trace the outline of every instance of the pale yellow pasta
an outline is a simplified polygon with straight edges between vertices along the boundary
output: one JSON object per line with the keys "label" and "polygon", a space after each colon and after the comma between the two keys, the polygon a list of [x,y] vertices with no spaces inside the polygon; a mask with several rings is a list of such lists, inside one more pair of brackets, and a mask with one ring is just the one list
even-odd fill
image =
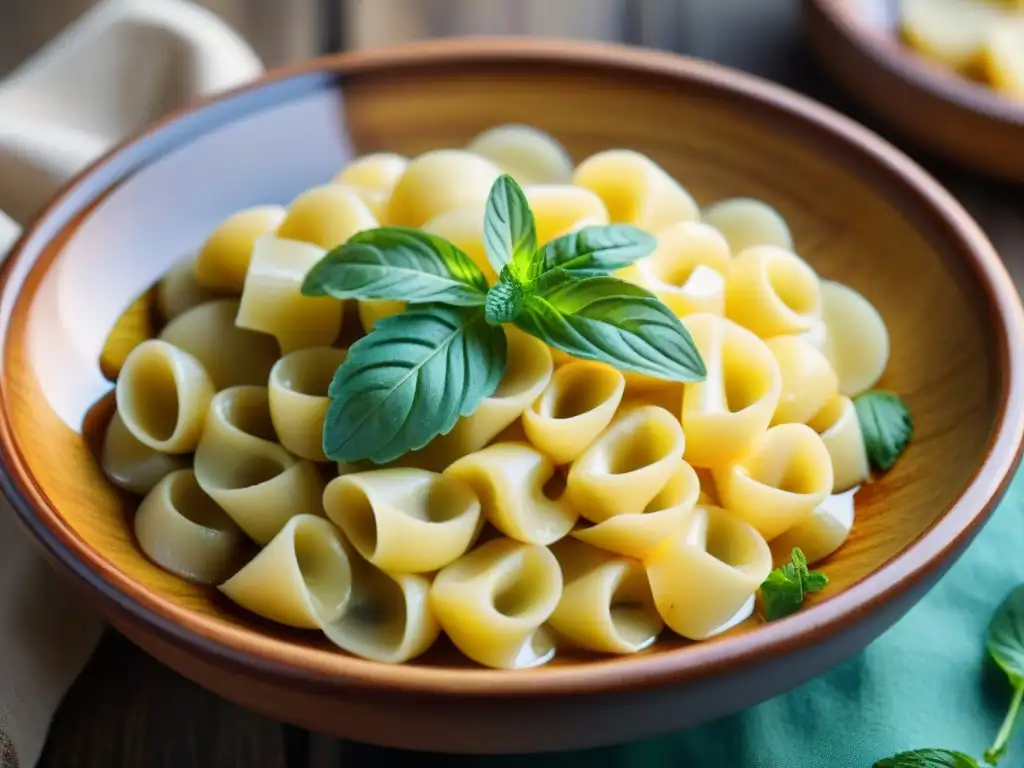
{"label": "pale yellow pasta", "polygon": [[254,244],[258,238],[273,233],[286,217],[286,211],[282,206],[269,205],[249,208],[229,216],[211,233],[197,254],[194,267],[196,279],[202,286],[239,295],[242,291]]}
{"label": "pale yellow pasta", "polygon": [[541,184],[524,187],[524,192],[534,217],[537,237],[537,245],[542,246],[558,237],[578,230],[586,226],[606,225],[611,220],[602,200],[592,191],[582,187],[569,184]]}
{"label": "pale yellow pasta", "polygon": [[275,442],[267,389],[263,387],[243,386],[223,390],[213,398],[194,460],[195,475],[200,486],[256,543],[267,544],[293,516],[300,514],[323,515],[322,504],[323,483],[314,464],[306,460],[298,460]]}
{"label": "pale yellow pasta", "polygon": [[812,345],[799,336],[781,336],[769,339],[765,342],[772,353],[779,367],[782,382],[780,398],[772,419],[772,424],[789,423],[807,423],[837,393],[838,380],[826,357]]}
{"label": "pale yellow pasta", "polygon": [[685,317],[684,322],[706,366],[706,380],[684,384],[681,420],[687,439],[686,460],[696,467],[715,467],[737,460],[749,452],[768,427],[778,404],[781,391],[781,376],[775,358],[762,340],[730,320],[709,314],[696,314]]}
{"label": "pale yellow pasta", "polygon": [[566,149],[549,134],[532,126],[519,124],[506,124],[487,129],[473,138],[465,148],[491,161],[514,178],[520,185],[535,184],[563,184],[572,179],[573,163]]}
{"label": "pale yellow pasta", "polygon": [[289,520],[265,547],[247,564],[219,587],[224,594],[241,607],[265,618],[292,627],[316,629],[339,618],[348,604],[353,590],[352,568],[340,534],[330,522],[322,517],[307,515],[297,515]]}
{"label": "pale yellow pasta", "polygon": [[578,360],[568,363],[555,371],[543,392],[522,414],[523,429],[529,441],[558,465],[566,464],[578,458],[612,420],[622,399],[626,383],[622,373],[606,363]]}
{"label": "pale yellow pasta", "polygon": [[245,536],[237,526],[198,485],[191,469],[181,469],[167,475],[157,483],[141,502],[134,519],[134,531],[140,547],[149,559],[166,570],[192,581],[207,584],[220,583],[235,571],[244,552]]}
{"label": "pale yellow pasta", "polygon": [[645,570],[639,561],[613,555],[572,539],[563,539],[550,548],[561,568],[564,586],[558,603],[549,620],[552,627],[576,647],[591,651],[619,654],[635,653],[653,644],[664,625],[655,605]]}
{"label": "pale yellow pasta", "polygon": [[473,202],[486,200],[492,185],[501,172],[496,165],[474,153],[465,150],[443,149],[424,153],[411,160],[395,186],[388,204],[385,224],[419,227],[439,215]]}
{"label": "pale yellow pasta", "polygon": [[322,625],[321,629],[329,640],[346,651],[378,662],[396,664],[408,661],[424,653],[440,635],[440,627],[430,608],[429,601],[430,580],[424,575],[386,572],[371,566],[342,536],[342,543],[348,555],[352,574],[352,589],[342,614],[337,618]]}
{"label": "pale yellow pasta", "polygon": [[364,300],[358,301],[358,314],[363,330],[367,333],[371,332],[379,320],[403,312],[406,306],[405,302],[392,300],[380,299],[382,300]]}
{"label": "pale yellow pasta", "polygon": [[342,244],[357,232],[378,227],[378,220],[355,191],[339,184],[328,184],[308,190],[297,197],[289,206],[285,217],[276,230],[276,237],[309,243],[329,251]]}
{"label": "pale yellow pasta", "polygon": [[308,297],[301,294],[301,285],[307,273],[325,254],[323,248],[308,243],[268,236],[257,240],[242,295],[236,323],[240,327],[269,334],[276,337],[284,354],[302,348],[332,345],[342,329],[343,311],[342,302],[330,297]]}
{"label": "pale yellow pasta", "polygon": [[833,492],[843,491],[867,481],[870,476],[869,464],[861,427],[853,402],[847,396],[834,396],[824,406],[808,423],[820,436],[829,454],[833,469]]}
{"label": "pale yellow pasta", "polygon": [[290,353],[279,359],[270,371],[268,386],[269,411],[274,430],[280,443],[294,455],[314,461],[329,461],[322,448],[323,426],[329,403],[328,390],[335,373],[347,356],[347,350],[331,347],[312,347]]}
{"label": "pale yellow pasta", "polygon": [[159,338],[192,355],[201,362],[217,390],[238,385],[264,385],[279,354],[278,345],[273,336],[244,329],[234,324],[240,305],[236,299],[218,299],[192,308],[176,317],[159,333]]}
{"label": "pale yellow pasta", "polygon": [[644,562],[656,605],[667,626],[679,635],[692,640],[706,639],[734,621],[737,613],[743,610],[772,569],[772,559],[768,544],[755,528],[724,509],[711,506],[699,506],[695,511],[686,529],[662,545]]}
{"label": "pale yellow pasta", "polygon": [[368,207],[377,219],[382,219],[386,213],[387,204],[395,185],[408,166],[408,158],[394,153],[380,152],[366,155],[355,159],[341,170],[334,179],[335,183],[346,185],[352,189]]}
{"label": "pale yellow pasta", "polygon": [[725,286],[730,267],[730,252],[725,239],[713,228],[703,223],[684,221],[667,226],[657,232],[657,246],[654,252],[622,271],[620,276],[648,288],[678,317],[700,312],[723,315],[725,311]]}
{"label": "pale yellow pasta", "polygon": [[821,439],[814,430],[804,424],[783,424],[768,429],[751,453],[739,461],[713,470],[717,491],[723,507],[755,527],[768,542],[784,531],[806,519],[833,489],[833,476],[831,459]]}
{"label": "pale yellow pasta", "polygon": [[550,459],[528,443],[496,443],[467,455],[450,465],[443,474],[460,479],[472,488],[481,501],[484,518],[509,538],[528,543],[547,545],[564,537],[572,528],[579,516],[566,502],[560,477]]}
{"label": "pale yellow pasta", "polygon": [[223,296],[221,292],[205,286],[198,282],[195,272],[195,257],[189,256],[175,263],[161,278],[157,283],[155,300],[160,315],[166,320],[171,320],[191,308]]}
{"label": "pale yellow pasta", "polygon": [[665,485],[640,514],[615,515],[596,525],[582,524],[571,532],[573,537],[603,550],[633,558],[643,559],[649,556],[664,542],[680,532],[686,525],[692,512],[700,497],[701,487],[695,470],[684,461],[680,463]]}
{"label": "pale yellow pasta", "polygon": [[342,531],[361,556],[376,567],[389,572],[414,573],[431,572],[443,567],[466,552],[476,531],[481,513],[481,503],[473,489],[459,478],[413,468],[388,468],[348,474],[331,480],[324,492],[323,505],[327,515]]}
{"label": "pale yellow pasta", "polygon": [[493,394],[481,401],[472,415],[460,419],[448,434],[439,436],[420,451],[407,455],[406,461],[428,469],[442,470],[458,458],[479,450],[492,441],[496,436],[515,422],[541,393],[551,379],[554,366],[546,344],[510,326],[505,326],[508,352],[504,376]]}
{"label": "pale yellow pasta", "polygon": [[465,253],[481,270],[490,284],[497,280],[497,275],[490,263],[486,253],[483,238],[483,226],[485,211],[485,199],[476,199],[439,214],[431,219],[422,226],[423,231],[436,235],[450,242]]}
{"label": "pale yellow pasta", "polygon": [[822,312],[821,286],[817,275],[809,265],[792,252],[776,246],[755,246],[739,253],[733,259],[726,286],[726,315],[732,320],[763,338],[808,332]]}
{"label": "pale yellow pasta", "polygon": [[214,389],[212,382],[202,365],[195,357],[161,340],[150,339],[137,346],[126,358],[116,384],[117,409],[126,428],[136,439],[154,450],[174,454],[188,453],[194,450],[199,440]]}
{"label": "pale yellow pasta", "polygon": [[787,530],[771,542],[771,546],[777,562],[788,562],[793,548],[800,548],[810,564],[814,564],[826,558],[838,549],[848,539],[854,520],[855,512],[854,495],[859,487],[855,487],[841,493],[828,496],[821,502],[810,516]]}
{"label": "pale yellow pasta", "polygon": [[568,500],[581,516],[594,523],[600,523],[616,515],[640,515],[677,471],[683,459],[685,439],[679,420],[667,410],[655,406],[641,405],[621,412],[595,441],[572,465],[568,474],[566,492]]}
{"label": "pale yellow pasta", "polygon": [[733,254],[737,254],[751,247],[761,245],[771,245],[789,250],[793,250],[793,240],[788,226],[784,218],[773,208],[762,201],[751,198],[732,198],[717,202],[705,208],[702,212],[702,220],[720,231],[726,240]]}
{"label": "pale yellow pasta", "polygon": [[160,452],[139,441],[126,427],[119,413],[115,411],[106,429],[101,454],[100,463],[106,477],[117,486],[132,493],[143,495],[147,493],[165,476],[188,465],[188,457]]}
{"label": "pale yellow pasta", "polygon": [[840,393],[851,398],[873,387],[886,368],[890,351],[889,335],[883,319],[870,302],[852,288],[832,281],[823,281],[821,286],[824,320],[828,330],[826,353],[838,377]]}
{"label": "pale yellow pasta", "polygon": [[632,224],[647,231],[653,232],[678,221],[695,221],[699,219],[699,209],[692,196],[677,182],[649,157],[631,150],[616,149],[600,152],[583,161],[575,170],[573,182],[594,192],[602,199],[612,222]]}
{"label": "pale yellow pasta", "polygon": [[500,538],[481,545],[441,570],[436,576],[430,590],[430,605],[443,630],[464,655],[483,665],[494,668],[519,669],[540,666],[555,655],[554,639],[544,625],[555,609],[562,592],[562,576],[557,560],[547,547]]}

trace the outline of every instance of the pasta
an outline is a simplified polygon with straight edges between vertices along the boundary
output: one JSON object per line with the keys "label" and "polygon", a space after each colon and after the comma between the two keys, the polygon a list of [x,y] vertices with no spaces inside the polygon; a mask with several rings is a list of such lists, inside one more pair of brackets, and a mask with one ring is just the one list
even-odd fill
{"label": "pasta", "polygon": [[548,548],[501,538],[483,544],[440,571],[430,588],[430,604],[441,627],[457,647],[469,658],[491,667],[510,669],[528,668],[545,663],[555,655],[554,639],[544,626],[558,604],[562,591],[562,575],[557,561]]}
{"label": "pasta", "polygon": [[578,458],[611,421],[621,401],[625,387],[624,376],[610,365],[588,361],[573,361],[559,368],[541,394],[522,414],[522,425],[527,438],[558,465],[567,464]]}
{"label": "pasta", "polygon": [[114,484],[123,489],[136,494],[145,495],[164,477],[174,471],[188,466],[186,457],[160,452],[139,441],[126,427],[119,413],[115,411],[105,432],[100,461],[104,474]]}
{"label": "pasta", "polygon": [[664,623],[658,613],[644,568],[639,561],[616,556],[571,539],[564,539],[553,546],[552,550],[560,566],[564,585],[561,597],[550,619],[551,626],[575,646],[590,651],[621,654],[635,653],[651,645],[663,628]]}
{"label": "pasta", "polygon": [[284,354],[302,348],[331,345],[341,332],[343,316],[341,301],[328,297],[306,297],[299,292],[306,272],[325,255],[322,247],[276,237],[265,237],[257,240],[254,246],[236,321],[239,327],[272,335],[276,337]]}
{"label": "pasta", "polygon": [[320,462],[328,460],[322,448],[323,424],[329,404],[328,390],[335,372],[347,356],[346,350],[330,347],[314,347],[295,351],[282,357],[275,363],[269,373],[268,394],[269,411],[274,431],[283,446],[291,453],[299,457]]}
{"label": "pasta", "polygon": [[616,515],[640,514],[662,489],[681,463],[685,446],[684,434],[678,418],[662,408],[643,405],[627,410],[614,421],[572,465],[568,474],[566,492],[570,504],[576,508],[581,516],[594,523],[600,523]]}
{"label": "pasta", "polygon": [[764,539],[755,528],[724,509],[712,506],[702,506],[697,509],[688,526],[658,549],[644,562],[656,606],[664,622],[679,635],[694,640],[705,639],[721,631],[748,602],[772,568],[771,552]]}
{"label": "pasta", "polygon": [[575,170],[573,182],[596,193],[605,204],[611,221],[632,224],[654,233],[667,225],[682,221],[696,221],[699,217],[699,209],[692,196],[677,182],[652,160],[635,151],[618,149],[598,153],[583,161]]}
{"label": "pasta", "polygon": [[[468,660],[493,669],[528,669],[574,650],[617,655],[642,652],[667,631],[693,642],[710,638],[771,610],[766,577],[800,549],[811,564],[829,558],[857,533],[855,495],[881,461],[860,427],[866,404],[854,398],[881,381],[890,353],[889,329],[863,294],[820,276],[797,253],[788,225],[779,212],[762,201],[738,196],[699,208],[690,193],[651,158],[626,148],[599,152],[576,164],[555,138],[531,126],[501,125],[476,135],[465,148],[443,148],[411,157],[382,151],[351,159],[331,181],[299,193],[288,206],[260,205],[232,214],[161,278],[154,292],[160,314],[122,364],[97,463],[112,484],[139,498],[132,526],[138,546],[154,567],[220,591],[240,609],[285,626],[317,633],[322,643],[378,664],[417,660],[443,633]],[[452,243],[493,283],[509,251],[508,294],[464,292],[459,309],[494,324],[511,308],[547,298],[551,312],[574,313],[594,339],[605,333],[601,291],[577,309],[560,308],[551,287],[606,272],[647,289],[687,329],[707,372],[700,381],[669,380],[569,356],[554,335],[539,339],[505,321],[505,365],[480,374],[472,357],[497,331],[467,324],[445,358],[431,356],[417,365],[415,387],[368,389],[368,395],[412,401],[406,420],[426,418],[438,390],[440,407],[454,406],[444,382],[465,372],[467,406],[448,432],[395,457],[402,433],[373,460],[335,461],[361,455],[358,440],[339,429],[390,428],[391,411],[376,410],[363,426],[337,414],[354,403],[380,404],[351,398],[350,346],[383,318],[406,311],[405,300],[345,300],[302,294],[312,267],[355,233],[382,226],[415,228]],[[555,262],[568,271],[537,275],[521,261],[524,238],[502,230],[502,202],[487,208],[491,187],[502,172],[518,178],[533,218],[537,247],[586,227],[628,223],[652,236],[652,251],[624,226],[562,241]],[[362,279],[388,281],[374,269],[402,269],[405,281],[427,253],[382,253],[380,263],[362,265]],[[359,375],[410,378],[416,361],[383,357]],[[425,281],[445,285],[444,269],[473,283],[450,253],[437,254],[447,267]],[[345,327],[345,313],[358,314],[360,328]],[[412,330],[399,343],[421,348]],[[389,295],[357,288],[347,295]],[[595,254],[568,252],[591,243]]]}
{"label": "pasta", "polygon": [[314,464],[305,460],[298,460],[275,442],[267,389],[263,387],[236,387],[219,392],[211,401],[202,436],[195,453],[194,465],[196,478],[201,488],[258,544],[267,544],[293,516],[300,514],[323,515],[322,500],[323,484]]}
{"label": "pasta", "polygon": [[572,536],[595,547],[617,554],[642,560],[652,554],[658,547],[685,527],[700,496],[700,481],[694,469],[684,461],[679,463],[675,471],[657,494],[639,514],[625,514],[613,516],[595,525],[582,525],[572,531]]}
{"label": "pasta", "polygon": [[127,357],[116,384],[115,395],[118,412],[126,428],[138,441],[154,450],[170,454],[191,453],[198,444],[207,410],[214,393],[214,387],[202,364],[193,356],[163,341],[153,339],[138,345]]}
{"label": "pasta", "polygon": [[205,368],[215,389],[219,390],[238,385],[264,385],[279,354],[277,344],[272,336],[243,329],[234,324],[240,306],[237,300],[221,299],[208,302],[192,308],[174,318],[159,334],[160,339],[195,357]]}
{"label": "pasta", "polygon": [[755,246],[739,253],[733,259],[726,289],[726,315],[732,320],[763,338],[779,335],[808,332],[822,309],[821,289],[818,278],[809,265],[790,251],[774,246]]}
{"label": "pasta", "polygon": [[730,320],[707,314],[693,314],[683,319],[705,363],[707,373],[704,381],[685,384],[680,420],[687,438],[686,460],[696,467],[713,467],[727,464],[746,455],[770,424],[780,399],[782,384],[778,363],[764,342]]}
{"label": "pasta", "polygon": [[508,442],[494,444],[459,459],[447,468],[444,474],[461,480],[471,487],[479,498],[485,518],[506,536],[527,543],[546,545],[562,539],[572,528],[579,516],[566,502],[562,488],[558,487],[559,476],[551,460],[535,448],[525,443]]}
{"label": "pasta", "polygon": [[279,206],[259,206],[244,210],[225,219],[211,234],[197,253],[194,268],[196,281],[206,288],[224,291],[237,295],[242,291],[255,241],[262,236],[272,234],[286,217],[286,210]]}
{"label": "pasta", "polygon": [[169,571],[190,580],[207,584],[219,583],[236,570],[244,541],[244,534],[210,497],[200,488],[191,469],[180,469],[169,474],[159,481],[141,502],[134,519],[134,530],[141,549],[152,561]]}
{"label": "pasta", "polygon": [[809,516],[833,489],[833,477],[831,460],[821,439],[810,427],[800,424],[784,424],[770,428],[762,437],[750,455],[735,463],[713,470],[717,490],[723,506],[755,527],[764,538],[769,541]]}
{"label": "pasta", "polygon": [[471,487],[456,476],[438,474],[414,468],[391,468],[349,474],[333,479],[324,492],[323,503],[327,515],[341,530],[358,553],[377,568],[390,572],[417,573],[436,571],[462,555],[467,549],[476,531],[482,505]]}
{"label": "pasta", "polygon": [[719,231],[727,242],[732,254],[737,254],[753,246],[770,245],[789,250],[793,250],[793,240],[785,219],[773,208],[762,201],[750,198],[733,198],[718,202],[704,209],[701,217],[704,222]]}
{"label": "pasta", "polygon": [[697,313],[725,314],[725,280],[729,274],[731,257],[728,244],[723,236],[714,228],[702,223],[683,221],[661,229],[657,234],[657,248],[653,253],[623,271],[622,277],[645,286],[679,317]]}
{"label": "pasta", "polygon": [[510,124],[494,127],[479,134],[468,143],[467,149],[493,162],[523,185],[532,184],[563,184],[571,180],[573,169],[572,161],[567,152],[552,136],[531,126]]}

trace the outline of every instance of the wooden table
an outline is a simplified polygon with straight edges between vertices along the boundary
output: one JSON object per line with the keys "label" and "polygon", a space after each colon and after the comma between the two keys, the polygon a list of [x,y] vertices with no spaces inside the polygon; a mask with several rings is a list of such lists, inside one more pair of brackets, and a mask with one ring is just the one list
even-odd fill
{"label": "wooden table", "polygon": [[[108,631],[90,664],[72,688],[56,716],[41,764],[45,768],[255,768],[359,766],[371,764],[359,745],[341,742],[272,721],[221,699],[165,668],[113,631]],[[884,129],[848,102],[820,73],[804,46],[793,3],[759,0],[779,9],[772,25],[759,24],[746,35],[732,26],[719,49],[698,48],[703,55],[750,69],[758,74],[796,88],[847,113],[882,133]],[[1024,284],[1024,190],[987,181],[906,148],[954,192],[986,230],[1007,263],[1018,285]],[[743,24],[742,17],[730,13],[730,23]]]}

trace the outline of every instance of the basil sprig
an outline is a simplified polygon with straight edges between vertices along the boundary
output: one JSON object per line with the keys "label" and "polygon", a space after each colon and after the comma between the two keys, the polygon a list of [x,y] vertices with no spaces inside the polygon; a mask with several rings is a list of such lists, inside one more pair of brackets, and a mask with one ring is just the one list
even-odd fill
{"label": "basil sprig", "polygon": [[491,287],[479,267],[451,242],[416,229],[387,227],[360,232],[327,254],[304,278],[302,294],[361,300],[393,300],[407,302],[406,311],[379,321],[369,334],[352,345],[329,390],[331,401],[324,423],[323,449],[335,461],[387,463],[451,430],[460,416],[470,415],[497,387],[507,363],[506,338],[500,326],[508,323],[575,357],[609,363],[618,369],[678,382],[702,381],[706,373],[703,361],[683,324],[650,291],[607,274],[649,254],[656,247],[653,237],[629,225],[590,226],[537,247],[534,218],[521,187],[507,174],[493,184],[485,209],[484,242],[487,258],[500,279]]}

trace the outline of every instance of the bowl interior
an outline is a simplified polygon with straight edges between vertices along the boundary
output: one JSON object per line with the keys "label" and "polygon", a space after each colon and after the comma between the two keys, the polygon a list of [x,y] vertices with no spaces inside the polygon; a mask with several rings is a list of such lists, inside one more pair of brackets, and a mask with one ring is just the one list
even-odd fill
{"label": "bowl interior", "polygon": [[[69,555],[134,603],[200,635],[328,673],[378,666],[337,652],[316,634],[281,629],[236,609],[213,590],[190,585],[149,563],[134,543],[130,523],[136,502],[104,481],[93,451],[110,409],[111,382],[100,371],[101,348],[120,314],[177,259],[194,251],[219,220],[237,209],[261,203],[286,203],[307,187],[328,181],[352,155],[385,149],[412,155],[432,148],[461,146],[483,128],[506,122],[531,122],[562,140],[577,162],[597,150],[624,146],[646,153],[682,182],[702,204],[733,195],[761,197],[786,216],[800,252],[823,276],[855,287],[879,308],[891,333],[892,359],[880,385],[903,394],[917,423],[915,440],[895,469],[857,494],[857,520],[848,543],[823,566],[833,582],[800,619],[811,622],[830,600],[872,573],[921,536],[949,509],[984,459],[998,420],[1006,363],[990,291],[964,255],[968,246],[886,161],[867,158],[825,125],[800,117],[782,102],[750,95],[765,87],[747,80],[725,87],[726,76],[701,64],[675,65],[674,74],[626,64],[623,57],[589,60],[550,52],[543,56],[491,54],[460,62],[457,58],[343,58],[340,74],[309,68],[218,100],[150,132],[90,169],[53,205],[25,240],[8,271],[0,306],[3,335],[2,413],[16,488],[35,505],[32,518],[60,537]],[[464,665],[442,642],[418,666],[423,668]],[[605,665],[622,668],[639,660],[565,656],[554,665]],[[666,635],[647,655],[692,654],[696,647]],[[728,644],[738,635],[765,631],[752,620],[705,645]]]}

